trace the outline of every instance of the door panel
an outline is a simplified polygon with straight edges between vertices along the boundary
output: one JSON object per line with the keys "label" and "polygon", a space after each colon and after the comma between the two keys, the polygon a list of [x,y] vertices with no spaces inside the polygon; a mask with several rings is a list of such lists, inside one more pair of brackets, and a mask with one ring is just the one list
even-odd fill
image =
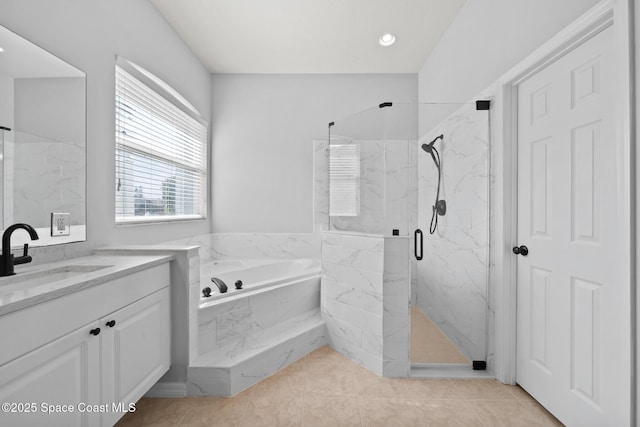
{"label": "door panel", "polygon": [[600,320],[601,310],[601,285],[583,280],[572,278],[572,321],[571,330],[572,334],[571,359],[571,388],[583,397],[599,406],[600,381],[599,380],[601,364],[600,357],[600,336],[601,324]]}
{"label": "door panel", "polygon": [[518,88],[518,244],[530,248],[527,256],[518,256],[517,267],[517,382],[565,424],[579,426],[619,425],[620,420],[629,420],[629,367],[616,363],[616,350],[627,346],[624,331],[630,332],[617,302],[625,289],[615,278],[620,249],[617,238],[616,210],[622,206],[616,178],[616,141],[613,123],[615,106],[612,101],[612,29],[608,28],[520,84]]}
{"label": "door panel", "polygon": [[600,212],[600,207],[596,205],[598,197],[595,186],[596,177],[595,168],[595,161],[600,157],[597,152],[601,151],[600,130],[600,120],[572,130],[572,175],[571,179],[573,200],[572,201],[572,242],[598,242],[597,226],[600,221],[595,216]]}
{"label": "door panel", "polygon": [[548,226],[551,224],[551,214],[550,210],[551,204],[549,198],[550,193],[549,188],[551,181],[549,174],[549,147],[552,142],[552,138],[545,138],[531,143],[531,182],[532,192],[531,205],[532,227],[531,234],[540,237],[551,237],[551,232]]}
{"label": "door panel", "polygon": [[539,367],[549,373],[547,350],[548,350],[548,329],[549,325],[547,320],[548,304],[548,287],[550,280],[551,272],[535,267],[531,268],[530,297],[531,306],[530,311],[531,315],[530,326],[531,324],[530,343],[530,359],[539,365]]}

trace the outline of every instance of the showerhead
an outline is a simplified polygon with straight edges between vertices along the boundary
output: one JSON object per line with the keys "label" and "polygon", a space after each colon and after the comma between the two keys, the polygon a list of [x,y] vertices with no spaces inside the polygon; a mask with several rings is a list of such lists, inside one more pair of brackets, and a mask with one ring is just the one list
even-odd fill
{"label": "showerhead", "polygon": [[429,230],[431,234],[434,234],[437,228],[438,222],[438,216],[443,216],[446,212],[446,202],[440,199],[440,190],[442,174],[440,159],[440,155],[438,151],[434,146],[435,142],[440,139],[442,141],[444,137],[443,133],[435,138],[429,144],[422,144],[421,148],[431,156],[437,169],[438,175],[438,179],[435,203],[433,206],[433,210],[431,222]]}
{"label": "showerhead", "polygon": [[432,154],[434,143],[439,139],[443,139],[443,135],[441,134],[433,140],[428,144],[422,144],[422,146],[421,146],[424,151],[430,154]]}
{"label": "showerhead", "polygon": [[428,144],[422,144],[421,148],[426,152],[430,154],[434,162],[439,169],[440,167],[439,154],[437,150],[434,146],[435,142],[440,139],[443,139],[443,135],[441,134],[433,140]]}

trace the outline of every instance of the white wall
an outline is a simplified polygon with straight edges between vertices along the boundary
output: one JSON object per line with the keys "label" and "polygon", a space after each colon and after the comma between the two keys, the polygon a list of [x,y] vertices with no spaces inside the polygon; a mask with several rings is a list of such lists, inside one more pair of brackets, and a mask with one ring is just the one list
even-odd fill
{"label": "white wall", "polygon": [[210,117],[210,75],[164,19],[148,1],[115,0],[103,1],[69,0],[0,0],[0,24],[6,27],[85,72],[87,76],[87,230],[89,243],[95,247],[110,244],[151,243],[210,232],[210,222],[206,220],[176,224],[164,224],[116,227],[114,217],[115,192],[114,139],[114,68],[116,55],[121,55],[141,65],[171,85],[196,107],[205,118]]}
{"label": "white wall", "polygon": [[522,59],[598,2],[598,0],[468,0],[428,58],[419,73],[419,102],[466,102],[476,95]]}
{"label": "white wall", "polygon": [[265,75],[220,74],[212,76],[212,226],[214,232],[313,232],[312,140],[327,139],[328,123],[377,105],[383,101],[415,102],[417,94],[417,76],[413,74],[374,75],[364,74],[336,75]]}

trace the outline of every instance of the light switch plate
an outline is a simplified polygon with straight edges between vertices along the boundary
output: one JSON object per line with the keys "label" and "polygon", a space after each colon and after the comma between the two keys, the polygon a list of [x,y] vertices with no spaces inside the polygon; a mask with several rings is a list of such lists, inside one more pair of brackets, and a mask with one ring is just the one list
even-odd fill
{"label": "light switch plate", "polygon": [[70,235],[70,213],[51,213],[51,237],[62,236],[66,236]]}

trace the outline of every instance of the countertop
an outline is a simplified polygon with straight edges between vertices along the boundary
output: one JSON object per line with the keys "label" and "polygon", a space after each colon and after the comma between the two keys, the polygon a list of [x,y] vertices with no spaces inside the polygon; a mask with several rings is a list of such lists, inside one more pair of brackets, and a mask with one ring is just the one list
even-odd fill
{"label": "countertop", "polygon": [[[174,260],[174,256],[169,254],[155,255],[122,255],[96,254],[55,262],[31,266],[27,264],[15,266],[15,276],[0,277],[0,316],[7,314],[88,288],[140,271]],[[66,269],[71,269],[75,271],[71,277],[63,277]],[[35,281],[20,282],[21,277],[26,279],[28,277],[36,277]],[[91,269],[97,267],[105,267],[92,271],[82,272],[83,268]],[[50,281],[42,279],[37,283],[38,278],[51,277]]]}

